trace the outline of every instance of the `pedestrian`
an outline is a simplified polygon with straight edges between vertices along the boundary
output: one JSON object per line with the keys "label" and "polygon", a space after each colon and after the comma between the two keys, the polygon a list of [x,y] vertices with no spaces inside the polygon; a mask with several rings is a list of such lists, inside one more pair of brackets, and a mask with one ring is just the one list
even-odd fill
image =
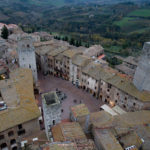
{"label": "pedestrian", "polygon": [[74,103],[78,102],[76,101],[78,100],[74,99]]}

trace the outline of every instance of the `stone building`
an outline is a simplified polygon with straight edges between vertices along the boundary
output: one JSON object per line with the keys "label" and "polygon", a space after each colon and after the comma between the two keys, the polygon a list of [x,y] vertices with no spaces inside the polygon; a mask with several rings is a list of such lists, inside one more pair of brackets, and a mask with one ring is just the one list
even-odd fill
{"label": "stone building", "polygon": [[55,68],[56,74],[58,77],[62,77],[63,75],[63,70],[64,66],[63,61],[63,55],[64,54],[60,53],[55,57]]}
{"label": "stone building", "polygon": [[95,96],[105,103],[112,105],[116,105],[116,104],[129,111],[132,111],[144,109],[149,109],[150,107],[150,93],[145,91],[139,91],[129,79],[125,77],[121,74],[110,68],[109,67],[105,68],[104,66],[104,69],[101,65],[94,62],[92,62],[86,66],[82,71],[82,80],[81,84],[82,88],[89,92],[94,96]]}
{"label": "stone building", "polygon": [[66,44],[66,43],[56,40],[52,39],[54,40],[44,42],[36,43],[34,43],[36,50],[36,55],[37,63],[39,70],[41,70],[43,74],[47,74],[50,73],[54,74],[54,72],[57,73],[55,66],[56,64],[55,58],[61,53],[62,53],[66,50],[70,48],[71,47]]}
{"label": "stone building", "polygon": [[38,79],[37,74],[36,60],[35,55],[35,50],[32,42],[32,38],[29,36],[24,36],[26,37],[22,37],[18,42],[18,48],[17,48],[19,60],[19,66],[23,68],[28,68],[32,70],[33,78],[34,78],[34,82],[36,83]]}
{"label": "stone building", "polygon": [[122,146],[120,144],[112,133],[108,130],[94,130],[93,132],[95,143],[98,149],[99,150],[123,150]]}
{"label": "stone building", "polygon": [[49,41],[53,39],[53,35],[50,34],[46,32],[35,32],[33,33],[32,34],[32,35],[40,37],[40,40],[43,41]]}
{"label": "stone building", "polygon": [[88,109],[85,105],[86,104],[82,104],[78,105],[71,107],[71,113],[70,115],[71,121],[78,122],[86,134],[87,132],[88,134],[89,129],[88,126],[89,128],[88,122],[89,124],[90,114],[90,113]]}
{"label": "stone building", "polygon": [[48,53],[48,64],[50,73],[55,74],[53,75],[58,75],[57,70],[59,69],[57,68],[56,67],[57,62],[56,58],[58,55],[62,53],[66,50],[67,50],[67,47],[59,47],[59,48],[52,51]]}
{"label": "stone building", "polygon": [[21,68],[11,73],[10,74],[10,79],[0,81],[0,149],[3,150],[17,150],[19,145],[17,144],[20,142],[24,140],[24,138],[28,138],[30,136],[35,136],[33,135],[40,131],[40,129],[38,119],[40,117],[40,113],[39,109],[36,104],[33,92],[33,83],[32,72],[28,69],[23,69]]}
{"label": "stone building", "polygon": [[[79,124],[80,123],[74,122],[64,122],[62,123],[61,123],[57,125],[52,128],[52,133],[55,144],[59,142],[60,142],[60,147],[56,146],[55,148],[59,148],[57,149],[63,150],[63,148],[66,150],[67,148],[68,147],[63,147],[62,143],[65,146],[65,143],[73,143],[76,145],[76,149],[79,150],[97,150],[95,146],[94,141],[91,139],[87,139],[86,135],[85,134]],[[69,148],[71,149],[68,149],[69,150],[72,150],[71,147]],[[72,146],[70,144],[68,146]]]}
{"label": "stone building", "polygon": [[82,70],[87,64],[88,66],[88,63],[92,60],[86,56],[82,55],[77,55],[73,57],[72,60],[71,66],[72,70],[72,75],[70,81],[72,81],[73,85],[74,83],[75,85],[80,87],[81,85],[81,78]]}
{"label": "stone building", "polygon": [[44,74],[48,74],[50,71],[51,66],[50,65],[50,61],[48,57],[48,53],[54,50],[55,49],[57,49],[57,46],[47,46],[45,47],[46,46],[42,47],[42,50],[41,48],[37,50],[36,51],[36,57],[38,69],[41,70],[42,73]]}
{"label": "stone building", "polygon": [[149,109],[150,107],[150,95],[148,92],[144,91],[142,92],[137,89],[129,79],[121,76],[121,74],[109,72],[108,70],[103,70],[102,68],[101,73],[102,71],[104,75],[101,74],[100,81],[100,85],[99,98],[104,102],[111,105],[116,105],[116,104],[129,111],[132,111],[144,109]]}
{"label": "stone building", "polygon": [[142,52],[142,56],[141,57],[137,68],[135,74],[133,82],[136,87],[141,91],[143,90],[150,91],[150,77],[149,79],[150,75],[150,42],[146,42],[144,45]]}
{"label": "stone building", "polygon": [[94,45],[89,48],[85,49],[85,52],[84,50],[83,55],[90,57],[93,57],[91,58],[95,57],[96,58],[104,53],[104,50],[102,46],[100,45]]}
{"label": "stone building", "polygon": [[51,137],[51,130],[52,126],[53,126],[61,122],[61,104],[57,95],[56,92],[50,92],[48,93],[42,94],[42,98],[43,112],[44,117],[45,129],[46,134],[48,139],[52,138]]}
{"label": "stone building", "polygon": [[63,67],[64,65],[63,72],[63,77],[67,80],[71,81],[71,77],[73,76],[72,65],[71,67],[72,61],[72,59],[75,55],[82,54],[82,52],[74,50],[67,50],[63,52]]}
{"label": "stone building", "polygon": [[136,57],[128,56],[127,58],[119,57],[121,56],[116,56],[116,58],[120,59],[122,62],[123,63],[114,67],[118,70],[118,71],[131,77],[132,78],[133,78],[138,64],[138,59],[140,58],[134,58]]}
{"label": "stone building", "polygon": [[89,92],[94,96],[98,98],[99,96],[100,84],[99,84],[101,69],[101,65],[94,62],[89,63],[87,66],[86,66],[83,68],[81,78],[81,87],[85,90]]}
{"label": "stone building", "polygon": [[[99,111],[101,112],[97,112],[91,113],[90,117],[90,121],[92,128],[92,135],[93,133],[95,143],[98,149],[99,150],[108,150],[113,149],[115,150],[130,149],[133,147],[134,149],[138,149],[142,148],[144,150],[148,150],[150,144],[147,135],[149,135],[149,128],[150,120],[148,116],[150,115],[150,111],[146,111],[128,112],[121,115],[113,116],[104,111]],[[143,140],[144,142],[141,141]]]}
{"label": "stone building", "polygon": [[60,142],[71,141],[73,142],[81,140],[85,140],[87,139],[84,132],[83,131],[79,124],[80,123],[74,122],[63,122],[65,123],[61,123],[56,125],[52,128],[52,133],[54,141],[55,142]]}

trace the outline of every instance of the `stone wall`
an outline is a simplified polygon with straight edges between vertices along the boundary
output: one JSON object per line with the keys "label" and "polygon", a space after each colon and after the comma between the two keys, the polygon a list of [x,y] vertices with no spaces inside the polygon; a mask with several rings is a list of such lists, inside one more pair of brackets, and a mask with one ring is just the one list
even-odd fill
{"label": "stone wall", "polygon": [[[33,119],[35,120],[32,120],[28,122],[21,124],[18,126],[16,126],[12,128],[0,133],[0,137],[3,135],[4,135],[4,139],[2,139],[0,138],[0,148],[1,150],[1,145],[5,143],[6,144],[7,144],[8,149],[11,150],[14,148],[15,150],[15,147],[18,147],[18,143],[20,140],[20,142],[26,139],[28,138],[26,137],[33,136],[35,133],[35,135],[40,131],[40,127],[39,124],[38,119]],[[22,134],[17,134],[20,133],[21,133],[22,131]]]}
{"label": "stone wall", "polygon": [[48,138],[49,140],[50,138],[50,134],[51,128],[52,126],[61,122],[61,104],[52,105],[52,106],[50,105],[46,105],[43,101],[43,111],[44,117],[45,127],[45,131]]}
{"label": "stone wall", "polygon": [[36,62],[35,53],[34,49],[35,50],[32,43],[32,39],[29,37],[25,37],[21,39],[18,43],[18,47],[17,51],[18,49],[19,61],[19,66],[23,68],[28,68],[32,70],[33,78],[34,76],[34,81],[37,82],[37,71]]}
{"label": "stone wall", "polygon": [[132,111],[144,109],[144,104],[145,106],[144,102],[140,101],[136,98],[130,95],[129,95],[126,93],[111,85],[103,81],[101,81],[100,92],[100,96],[99,96],[102,101],[108,104],[110,104],[110,102],[114,102],[112,103],[116,104],[125,109],[128,111]]}

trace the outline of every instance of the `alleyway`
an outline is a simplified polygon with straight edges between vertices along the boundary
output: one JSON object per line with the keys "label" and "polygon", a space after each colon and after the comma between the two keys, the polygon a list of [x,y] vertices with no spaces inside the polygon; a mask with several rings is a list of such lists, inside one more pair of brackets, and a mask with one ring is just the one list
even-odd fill
{"label": "alleyway", "polygon": [[[67,119],[69,119],[70,109],[71,106],[78,104],[80,104],[80,101],[85,104],[89,108],[90,112],[94,112],[99,110],[99,106],[103,103],[100,103],[100,100],[98,100],[91,95],[85,91],[81,90],[83,89],[78,89],[77,87],[73,86],[71,82],[55,77],[51,75],[44,76],[40,74],[39,73],[39,78],[40,88],[42,92],[43,93],[51,91],[55,91],[56,89],[57,88],[62,91],[67,95],[67,97],[62,103],[62,109],[64,110],[62,114],[62,120]],[[38,99],[40,104],[41,104],[41,96],[38,96],[37,99]],[[74,101],[76,98],[77,102],[75,104]]]}

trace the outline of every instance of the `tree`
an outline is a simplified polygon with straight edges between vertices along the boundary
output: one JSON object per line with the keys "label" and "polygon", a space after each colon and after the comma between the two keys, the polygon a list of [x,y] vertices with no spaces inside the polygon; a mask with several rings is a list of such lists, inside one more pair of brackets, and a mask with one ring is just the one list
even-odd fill
{"label": "tree", "polygon": [[64,38],[64,41],[68,41],[68,37],[66,35]]}
{"label": "tree", "polygon": [[2,38],[7,39],[9,34],[7,27],[4,25],[1,31],[1,36]]}
{"label": "tree", "polygon": [[75,45],[75,41],[72,37],[69,42],[70,45]]}

